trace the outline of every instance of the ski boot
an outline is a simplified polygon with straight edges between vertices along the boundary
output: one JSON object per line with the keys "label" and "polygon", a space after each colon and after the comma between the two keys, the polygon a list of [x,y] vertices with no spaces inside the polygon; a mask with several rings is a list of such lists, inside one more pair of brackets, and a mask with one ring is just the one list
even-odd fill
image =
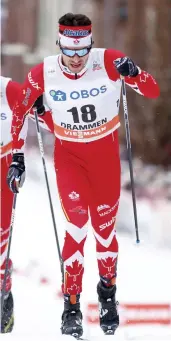
{"label": "ski boot", "polygon": [[103,331],[105,335],[114,335],[114,334],[116,330],[119,325],[119,317],[117,309],[118,301],[117,303],[115,299],[116,289],[116,285],[109,286],[107,287],[100,279],[100,281],[97,286],[98,299],[99,303],[99,310],[100,326]]}
{"label": "ski boot", "polygon": [[[9,333],[13,330],[14,322],[14,315],[13,311],[14,307],[13,298],[11,290],[11,282],[12,266],[12,262],[9,258],[8,265],[8,269],[7,273],[5,291],[3,303],[2,300],[1,301],[1,312],[0,329],[0,333]],[[0,290],[0,299],[2,298],[3,282],[4,278],[4,274],[1,273]]]}
{"label": "ski boot", "polygon": [[66,335],[70,335],[78,339],[82,336],[83,332],[82,321],[82,314],[80,310],[80,304],[79,299],[80,301],[80,295],[64,295],[64,310],[62,316],[62,321],[61,330],[62,334]]}

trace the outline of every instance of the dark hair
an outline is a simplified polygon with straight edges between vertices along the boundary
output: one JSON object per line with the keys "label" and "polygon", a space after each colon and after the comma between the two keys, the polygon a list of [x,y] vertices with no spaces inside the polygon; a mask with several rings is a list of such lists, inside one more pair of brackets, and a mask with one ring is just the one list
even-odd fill
{"label": "dark hair", "polygon": [[62,25],[69,26],[87,26],[91,25],[91,21],[86,15],[80,14],[79,14],[68,13],[64,15],[59,19],[58,23]]}

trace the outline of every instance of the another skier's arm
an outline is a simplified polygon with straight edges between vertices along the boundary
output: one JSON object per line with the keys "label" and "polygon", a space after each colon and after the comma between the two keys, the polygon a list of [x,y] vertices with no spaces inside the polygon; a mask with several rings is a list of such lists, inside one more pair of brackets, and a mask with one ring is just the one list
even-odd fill
{"label": "another skier's arm", "polygon": [[23,129],[24,131],[27,119],[26,117],[28,112],[33,105],[37,99],[44,91],[43,65],[44,64],[39,64],[31,70],[28,74],[25,82],[22,87],[14,105],[13,110],[12,125],[11,129],[12,137],[12,149],[13,153],[12,162],[9,168],[7,176],[7,182],[9,187],[13,193],[18,193],[18,187],[21,187],[25,179],[25,166],[23,148]]}
{"label": "another skier's arm", "polygon": [[20,153],[21,151],[21,145],[20,132],[22,128],[25,118],[25,117],[30,109],[33,105],[38,97],[44,92],[44,86],[43,67],[43,63],[36,66],[29,72],[25,81],[22,87],[18,97],[14,105],[13,110],[12,127],[11,131],[13,140],[12,145],[13,153]]}

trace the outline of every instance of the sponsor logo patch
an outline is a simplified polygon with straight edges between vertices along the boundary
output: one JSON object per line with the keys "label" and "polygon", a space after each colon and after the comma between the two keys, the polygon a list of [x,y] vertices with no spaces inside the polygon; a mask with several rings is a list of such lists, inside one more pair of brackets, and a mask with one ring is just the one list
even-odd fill
{"label": "sponsor logo patch", "polygon": [[99,212],[105,209],[110,208],[110,206],[106,204],[101,204],[103,205],[99,205],[97,208],[97,212]]}
{"label": "sponsor logo patch", "polygon": [[78,206],[74,208],[69,210],[69,211],[73,213],[86,214],[87,212],[87,210],[82,208],[82,206]]}
{"label": "sponsor logo patch", "polygon": [[109,214],[115,210],[115,209],[119,204],[119,199],[116,204],[107,210],[107,211],[99,213],[100,216],[104,216]]}
{"label": "sponsor logo patch", "polygon": [[100,230],[101,231],[110,226],[114,223],[115,223],[116,219],[116,217],[111,217],[113,218],[109,221],[99,226]]}
{"label": "sponsor logo patch", "polygon": [[54,90],[50,90],[49,95],[50,93],[50,95],[53,99],[55,101],[66,101],[67,97],[66,98],[66,93],[60,90],[56,91]]}
{"label": "sponsor logo patch", "polygon": [[78,30],[66,29],[63,31],[63,35],[71,37],[84,37],[89,35],[89,31],[87,30],[80,29]]}
{"label": "sponsor logo patch", "polygon": [[41,90],[41,88],[38,83],[39,82],[36,82],[33,80],[31,72],[29,72],[28,77],[28,79],[33,88],[36,88],[37,90]]}
{"label": "sponsor logo patch", "polygon": [[101,64],[96,61],[94,61],[93,64],[93,69],[91,70],[95,71],[103,69],[102,68],[102,66],[100,65]]}
{"label": "sponsor logo patch", "polygon": [[88,89],[83,89],[79,91],[73,91],[69,94],[68,95],[64,92],[61,90],[55,90],[53,89],[49,91],[50,96],[52,97],[54,101],[63,102],[61,101],[66,101],[68,96],[72,99],[75,100],[80,99],[78,98],[86,99],[90,97],[95,97],[106,92],[107,90],[107,86],[105,85],[103,85],[99,88],[94,88],[87,90]]}
{"label": "sponsor logo patch", "polygon": [[25,97],[22,103],[25,107],[26,106],[28,105],[28,101],[30,97],[31,93],[31,89],[29,88],[25,89],[27,90],[23,90],[23,95],[24,93]]}
{"label": "sponsor logo patch", "polygon": [[69,198],[74,201],[78,201],[80,197],[81,196],[77,193],[73,191],[73,193],[72,191],[69,195]]}

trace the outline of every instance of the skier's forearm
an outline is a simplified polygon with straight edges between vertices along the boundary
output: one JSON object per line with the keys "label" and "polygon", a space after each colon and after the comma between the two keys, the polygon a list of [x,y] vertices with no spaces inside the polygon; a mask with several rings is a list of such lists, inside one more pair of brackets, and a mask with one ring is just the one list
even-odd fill
{"label": "skier's forearm", "polygon": [[159,87],[157,83],[153,77],[147,72],[142,70],[141,69],[131,58],[125,56],[122,52],[110,49],[109,49],[105,51],[104,60],[106,70],[110,79],[114,81],[119,78],[119,74],[124,76],[125,78],[125,82],[133,89],[140,94],[147,97],[152,98],[156,98],[159,96],[160,92]]}
{"label": "skier's forearm", "polygon": [[146,97],[151,98],[156,98],[159,96],[160,92],[159,87],[155,79],[147,72],[140,69],[138,70],[140,70],[138,75],[135,77],[125,77],[125,79],[126,83],[130,86],[136,91]]}
{"label": "skier's forearm", "polygon": [[[52,114],[50,110],[46,107],[46,105],[44,106],[45,110],[43,114],[44,115],[40,115],[38,112],[38,116],[39,124],[42,128],[47,130],[54,134],[54,126],[52,118]],[[29,113],[29,118],[34,121],[35,121],[35,116],[32,108]]]}

